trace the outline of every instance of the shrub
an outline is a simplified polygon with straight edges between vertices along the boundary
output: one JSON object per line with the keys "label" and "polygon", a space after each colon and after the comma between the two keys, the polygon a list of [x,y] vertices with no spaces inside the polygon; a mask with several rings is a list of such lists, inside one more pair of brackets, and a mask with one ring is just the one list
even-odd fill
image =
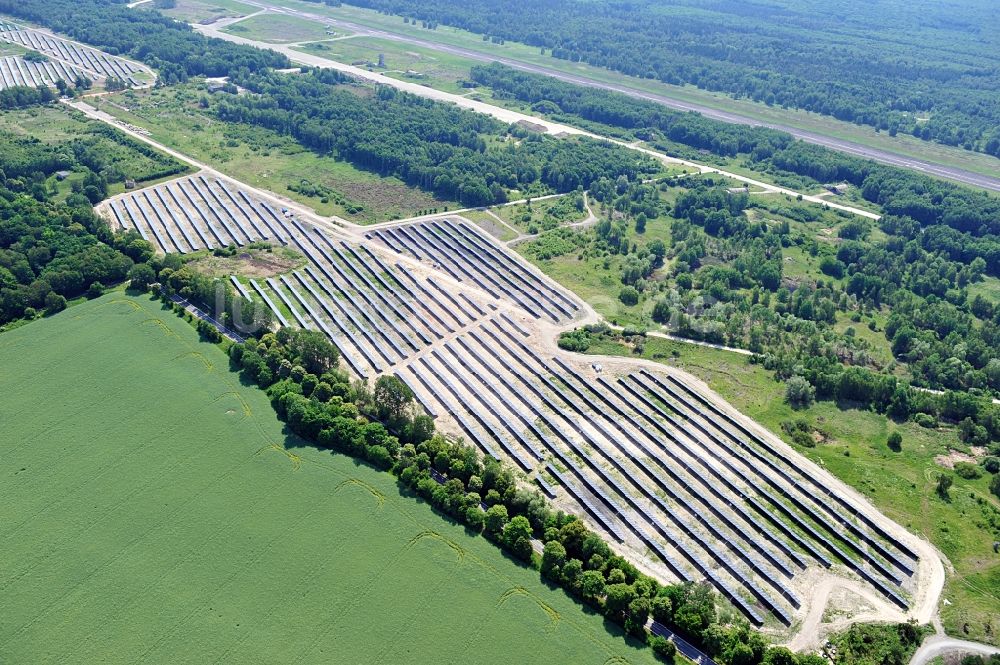
{"label": "shrub", "polygon": [[661,636],[651,636],[649,640],[649,645],[657,656],[666,662],[673,662],[676,654],[676,647],[673,642]]}
{"label": "shrub", "polygon": [[887,442],[888,449],[898,452],[901,450],[902,438],[901,434],[897,431],[893,431],[888,435]]}
{"label": "shrub", "polygon": [[810,405],[813,401],[815,397],[815,390],[811,384],[804,378],[800,376],[792,376],[786,383],[785,400],[794,407],[805,407]]}
{"label": "shrub", "polygon": [[954,470],[957,475],[965,479],[971,480],[981,477],[981,470],[977,465],[964,461],[959,461],[954,466]]}
{"label": "shrub", "polygon": [[822,272],[827,275],[838,279],[843,277],[846,267],[843,262],[831,256],[825,256],[820,262],[819,267]]}
{"label": "shrub", "polygon": [[633,306],[637,304],[639,300],[639,292],[632,286],[626,286],[619,292],[619,300],[624,304],[628,306]]}
{"label": "shrub", "polygon": [[936,489],[937,494],[942,498],[947,499],[949,496],[949,490],[953,483],[953,478],[947,474],[939,474]]}
{"label": "shrub", "polygon": [[791,437],[794,443],[803,447],[815,448],[815,440],[813,436],[813,428],[805,419],[799,419],[795,421],[783,421],[781,424],[782,429]]}
{"label": "shrub", "polygon": [[65,297],[54,292],[49,292],[45,298],[45,307],[47,312],[51,314],[64,310],[67,306],[67,301]]}
{"label": "shrub", "polygon": [[919,413],[914,416],[914,422],[918,425],[925,428],[935,428],[938,424],[937,419],[933,415],[924,413]]}

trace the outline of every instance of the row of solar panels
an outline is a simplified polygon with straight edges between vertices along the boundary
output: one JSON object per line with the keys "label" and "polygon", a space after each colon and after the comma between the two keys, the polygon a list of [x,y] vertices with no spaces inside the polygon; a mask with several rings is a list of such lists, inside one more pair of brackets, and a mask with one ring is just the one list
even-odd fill
{"label": "row of solar panels", "polygon": [[417,258],[431,261],[458,281],[468,280],[495,298],[505,298],[521,307],[535,318],[547,317],[555,322],[572,318],[580,308],[576,303],[508,255],[468,225],[445,219],[386,228],[368,233],[366,237],[378,240],[398,253],[408,253]]}
{"label": "row of solar panels", "polygon": [[[109,55],[95,49],[86,47],[30,29],[0,30],[0,40],[17,44],[63,61],[85,71],[89,77],[93,76],[118,78],[132,85],[140,85],[133,75],[142,69],[125,60]],[[66,83],[72,83],[72,79],[68,79]]]}
{"label": "row of solar panels", "polygon": [[223,180],[206,178],[200,175],[173,181],[161,186],[141,190],[109,202],[108,206],[117,224],[123,228],[136,230],[143,238],[157,246],[165,253],[185,253],[234,245],[241,246],[263,240],[275,240],[287,245],[288,239],[278,229],[283,216],[265,201],[251,197],[241,190],[231,188]]}
{"label": "row of solar panels", "polygon": [[[629,394],[618,393],[610,382],[598,380],[603,390],[596,390],[557,358],[558,369],[547,363],[508,331],[513,322],[506,318],[506,325],[483,326],[481,334],[475,330],[445,346],[453,360],[441,360],[446,372],[463,378],[464,387],[499,421],[510,420],[486,399],[479,399],[483,390],[471,382],[474,377],[488,393],[530,396],[519,405],[505,402],[504,409],[544,446],[543,454],[554,455],[566,467],[585,475],[571,458],[560,458],[552,435],[562,440],[582,460],[590,453],[537,405],[543,404],[552,415],[564,414],[565,409],[531,383],[541,384],[571,409],[609,442],[624,441],[636,446],[658,466],[646,461],[637,462],[649,486],[632,485],[645,499],[657,507],[687,536],[707,552],[757,599],[783,621],[791,620],[784,608],[750,580],[725,554],[731,553],[774,588],[795,608],[800,604],[794,593],[777,577],[789,578],[806,564],[802,556],[751,512],[750,508],[776,526],[780,533],[826,566],[832,565],[821,549],[831,551],[899,605],[906,606],[905,600],[885,583],[883,577],[898,583],[898,578],[886,574],[877,558],[867,562],[881,574],[873,574],[854,560],[771,493],[766,493],[772,508],[766,508],[752,495],[757,489],[755,480],[747,473],[732,473],[739,470],[730,459],[727,470],[663,425],[661,418],[696,440],[690,421],[678,419],[664,409],[671,401],[662,396],[660,407],[650,396],[657,388],[655,375],[630,377],[618,385]],[[614,518],[624,522],[629,519],[600,485],[592,484],[584,490],[574,484],[567,488],[607,531],[619,539],[623,533]],[[605,445],[585,429],[571,426],[597,456],[624,477],[635,478],[635,473],[610,454],[601,454]],[[459,402],[459,409],[464,408],[494,440],[509,440],[473,405]],[[495,457],[499,454],[467,419],[458,419],[461,426],[479,446]],[[749,548],[731,535],[745,530],[738,520],[749,526],[760,537],[749,541]],[[633,493],[614,478],[604,477],[603,482],[625,498]],[[684,529],[690,520],[722,544],[723,552],[694,529]],[[667,438],[671,445],[684,444],[685,458],[671,456],[662,439]],[[527,472],[536,469],[531,460],[505,449]],[[527,441],[515,430],[510,434],[539,459],[537,446]],[[546,373],[557,377],[565,389],[520,359],[529,357]],[[673,501],[695,519],[680,514],[656,494],[660,491]],[[487,355],[506,370],[498,373],[476,348],[489,349]],[[806,511],[811,520],[823,520],[821,515],[804,503],[795,507]],[[669,534],[672,530],[654,517],[647,521]],[[516,386],[507,376],[528,375],[528,379]],[[691,479],[696,479],[696,491],[689,500],[683,493],[690,490]],[[712,570],[696,563],[696,568],[711,578]],[[748,485],[746,490],[727,476],[727,472]],[[555,490],[538,477],[544,492],[551,493]],[[670,466],[669,461],[679,465],[688,479]],[[504,358],[513,358],[522,367],[516,368]],[[610,509],[611,515],[598,509],[598,504]],[[567,423],[574,423],[574,416],[562,418]],[[432,396],[439,402],[445,401],[432,391]],[[639,513],[644,507],[631,505]],[[681,542],[674,535],[669,542]],[[726,528],[713,524],[713,518]],[[507,355],[496,355],[498,348]],[[782,517],[792,520],[791,527]],[[779,575],[770,574],[771,566]]]}
{"label": "row of solar panels", "polygon": [[20,55],[0,57],[0,89],[21,86],[31,87],[46,86],[51,87],[61,80],[69,84],[73,83],[78,77],[87,75],[83,70],[57,60],[50,60],[43,62],[35,62],[26,60]]}

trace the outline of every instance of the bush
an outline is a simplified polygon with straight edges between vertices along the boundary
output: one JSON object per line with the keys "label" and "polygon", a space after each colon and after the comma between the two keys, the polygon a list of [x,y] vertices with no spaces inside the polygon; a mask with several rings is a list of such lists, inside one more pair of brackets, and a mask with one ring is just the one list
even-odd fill
{"label": "bush", "polygon": [[639,293],[633,286],[626,286],[619,292],[619,300],[624,304],[628,306],[633,306],[637,304],[639,300]]}
{"label": "bush", "polygon": [[815,397],[815,390],[811,384],[804,378],[800,376],[792,376],[786,383],[785,400],[794,407],[807,407],[812,403]]}
{"label": "bush", "polygon": [[1000,474],[995,474],[992,478],[989,485],[990,492],[994,494],[996,497],[1000,498]]}
{"label": "bush", "polygon": [[968,480],[972,480],[981,477],[981,471],[978,466],[969,462],[961,461],[954,464],[954,470],[957,475]]}
{"label": "bush", "polygon": [[843,277],[846,267],[843,262],[831,256],[825,256],[820,262],[819,267],[822,272],[827,275],[838,279]]}
{"label": "bush", "polygon": [[949,491],[953,483],[953,479],[950,475],[944,474],[940,474],[937,481],[936,492],[941,498],[946,499],[949,497]]}
{"label": "bush", "polygon": [[914,422],[918,425],[925,428],[933,428],[937,427],[938,423],[937,419],[933,415],[924,413],[919,413],[914,416]]}
{"label": "bush", "polygon": [[1000,457],[990,456],[982,460],[981,464],[986,471],[992,474],[997,474],[1000,470]]}
{"label": "bush", "polygon": [[895,452],[899,452],[901,450],[902,438],[901,434],[897,431],[892,431],[888,436],[887,441],[887,445],[889,449]]}
{"label": "bush", "polygon": [[813,434],[813,428],[805,419],[799,419],[795,421],[783,421],[781,424],[782,429],[791,437],[794,443],[803,447],[814,448],[816,443]]}
{"label": "bush", "polygon": [[658,657],[666,662],[673,662],[676,654],[676,647],[673,642],[661,636],[651,636],[649,640],[649,644],[654,653]]}
{"label": "bush", "polygon": [[666,298],[662,298],[656,302],[652,311],[652,318],[656,323],[665,324],[669,323],[672,313],[672,308],[670,303]]}
{"label": "bush", "polygon": [[54,292],[49,292],[46,296],[44,301],[46,310],[50,315],[63,310],[67,307],[67,301],[65,297]]}

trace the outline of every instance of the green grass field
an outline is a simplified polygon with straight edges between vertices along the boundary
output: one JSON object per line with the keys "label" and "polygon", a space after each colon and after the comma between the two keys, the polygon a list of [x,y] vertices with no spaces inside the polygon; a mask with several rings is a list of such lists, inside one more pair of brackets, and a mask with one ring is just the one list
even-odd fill
{"label": "green grass field", "polygon": [[[782,438],[806,456],[867,496],[882,512],[911,531],[931,541],[946,557],[955,570],[949,570],[943,596],[942,617],[946,630],[953,635],[1000,645],[1000,634],[996,609],[1000,606],[1000,558],[992,552],[992,542],[1000,537],[987,526],[991,515],[1000,515],[1000,502],[988,492],[989,475],[970,481],[955,475],[949,501],[941,499],[935,491],[937,474],[948,471],[937,464],[934,457],[948,454],[951,449],[968,452],[968,447],[960,442],[955,428],[924,429],[911,422],[897,424],[878,414],[827,401],[819,402],[804,410],[793,410],[784,400],[783,384],[772,379],[771,373],[738,354],[694,345],[649,337],[641,357],[681,368],[700,378],[734,406]],[[811,449],[795,445],[782,431],[781,422],[802,418],[826,434],[826,441]],[[589,353],[632,355],[626,347],[612,342],[591,347]],[[888,433],[896,428],[904,439],[900,453],[891,452],[885,444]]]}
{"label": "green grass field", "polygon": [[[241,37],[273,43],[286,43],[325,39],[335,35],[328,34],[324,25],[318,22],[293,16],[277,14],[269,14],[250,17],[227,26],[224,31]],[[335,31],[337,37],[347,33],[342,31]]]}
{"label": "green grass field", "polygon": [[[458,207],[457,203],[438,200],[428,193],[407,185],[397,178],[386,177],[356,168],[347,162],[319,155],[302,147],[292,137],[284,136],[263,128],[220,121],[198,104],[204,92],[194,83],[142,92],[130,91],[109,96],[99,103],[101,109],[127,122],[149,129],[154,139],[244,182],[305,204],[321,215],[336,215],[361,225],[412,216],[431,208]],[[305,195],[288,189],[288,185],[298,185],[303,179],[335,192],[341,198]]]}
{"label": "green grass field", "polygon": [[0,56],[22,55],[28,52],[28,49],[16,44],[12,44],[7,42],[0,42]]}
{"label": "green grass field", "polygon": [[378,38],[360,36],[351,38],[312,42],[295,48],[302,52],[349,64],[360,62],[378,63],[379,53],[385,58],[385,76],[422,83],[437,89],[458,94],[470,93],[471,89],[462,88],[458,81],[468,78],[470,66],[476,63],[472,60],[440,51]]}
{"label": "green grass field", "polygon": [[[244,4],[234,0],[177,0],[175,6],[169,9],[157,10],[171,17],[181,21],[195,23],[211,23],[222,18],[243,16],[259,11],[256,7]],[[139,5],[144,8],[149,5]]]}
{"label": "green grass field", "polygon": [[47,106],[37,106],[21,109],[8,110],[3,112],[4,121],[3,126],[4,130],[16,134],[36,138],[44,142],[51,143],[71,139],[83,134],[91,123],[83,114],[61,105],[49,105]]}
{"label": "green grass field", "polygon": [[509,561],[492,545],[433,513],[428,506],[401,494],[390,476],[344,458],[301,446],[285,433],[261,390],[240,385],[219,348],[199,341],[193,329],[154,300],[115,293],[0,335],[0,478],[0,662],[283,662],[647,663],[653,655],[605,628],[602,616],[588,614],[565,595],[542,584],[537,573]]}
{"label": "green grass field", "polygon": [[517,234],[511,229],[497,221],[490,213],[485,210],[470,210],[462,213],[462,216],[502,242],[507,242],[517,237]]}

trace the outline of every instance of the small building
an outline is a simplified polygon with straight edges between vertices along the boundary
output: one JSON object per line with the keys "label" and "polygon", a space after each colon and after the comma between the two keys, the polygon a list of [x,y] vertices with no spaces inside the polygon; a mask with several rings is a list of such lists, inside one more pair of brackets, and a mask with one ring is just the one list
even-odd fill
{"label": "small building", "polygon": [[69,177],[71,173],[70,171],[62,170],[55,173],[56,178],[58,181],[62,181]]}
{"label": "small building", "polygon": [[824,187],[826,189],[830,192],[837,195],[843,195],[849,190],[850,186],[848,183],[841,183],[837,184],[825,184]]}
{"label": "small building", "polygon": [[136,181],[132,178],[127,178],[125,181],[125,186],[126,190],[130,190],[135,188],[136,186]]}
{"label": "small building", "polygon": [[749,193],[749,186],[744,186],[742,187],[735,187],[727,188],[727,193],[732,195],[745,194]]}

